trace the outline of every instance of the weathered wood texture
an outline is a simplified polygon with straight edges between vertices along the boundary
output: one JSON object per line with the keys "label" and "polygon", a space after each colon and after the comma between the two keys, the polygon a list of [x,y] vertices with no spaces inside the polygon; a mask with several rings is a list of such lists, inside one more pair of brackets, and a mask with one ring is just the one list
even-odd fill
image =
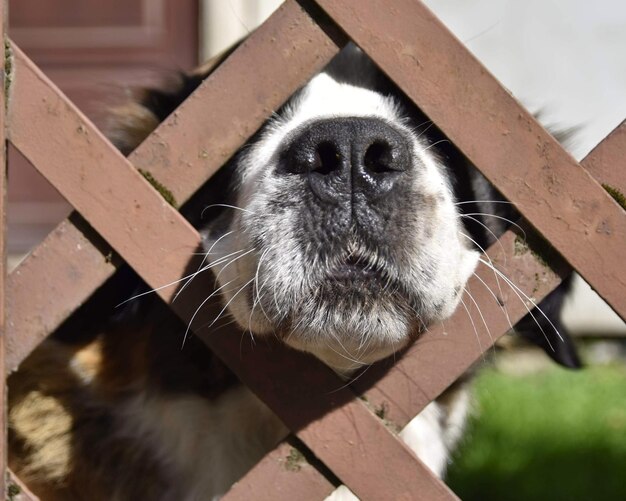
{"label": "weathered wood texture", "polygon": [[[187,201],[292,93],[335,55],[349,37],[359,44],[400,87],[518,207],[523,214],[624,318],[626,270],[618,262],[626,233],[626,215],[585,169],[576,163],[488,73],[418,0],[343,0],[289,1],[255,32],[126,160],[15,46],[14,77],[8,109],[9,140],[45,175],[80,213],[65,221],[9,278],[7,349],[10,371],[117,270],[119,264],[126,261],[168,303],[177,288],[160,288],[184,275],[191,255],[201,243],[198,232],[135,170],[140,167],[166,186],[178,202]],[[468,284],[463,307],[441,327],[430,328],[392,367],[378,363],[349,387],[318,360],[271,342],[250,345],[233,325],[195,331],[224,362],[279,415],[289,428],[336,477],[363,499],[455,499],[454,494],[439,481],[371,410],[385,408],[386,420],[399,429],[474,363],[516,321],[538,302],[560,282],[560,275],[571,268],[556,256],[551,262],[557,274],[536,257],[511,230],[488,251],[488,261],[504,270],[517,289],[483,265]],[[275,499],[314,498],[326,496],[334,486],[316,467],[304,463],[293,471],[285,461],[292,450],[284,443],[249,473],[227,496],[232,499]],[[584,162],[602,181],[623,189],[623,182],[606,163],[617,162],[623,174],[623,127],[612,134]],[[171,307],[188,324],[207,293],[207,287],[197,279]],[[215,301],[195,317],[194,327],[210,324],[222,307]]]}

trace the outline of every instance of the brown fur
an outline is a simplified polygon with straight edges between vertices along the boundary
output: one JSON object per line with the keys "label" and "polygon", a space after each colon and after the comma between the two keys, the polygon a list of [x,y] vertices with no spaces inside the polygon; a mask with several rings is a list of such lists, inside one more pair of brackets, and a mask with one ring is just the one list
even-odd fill
{"label": "brown fur", "polygon": [[185,350],[180,350],[180,325],[177,319],[162,306],[157,306],[152,317],[154,321],[139,328],[118,328],[103,332],[87,343],[70,344],[51,339],[44,342],[9,379],[9,412],[10,466],[38,496],[48,501],[86,499],[81,493],[90,493],[89,500],[174,499],[162,496],[176,483],[168,466],[155,461],[153,452],[147,449],[145,437],[116,436],[117,430],[123,428],[115,411],[125,402],[143,392],[157,395],[190,393],[211,400],[236,383],[236,379],[198,340],[190,339]]}

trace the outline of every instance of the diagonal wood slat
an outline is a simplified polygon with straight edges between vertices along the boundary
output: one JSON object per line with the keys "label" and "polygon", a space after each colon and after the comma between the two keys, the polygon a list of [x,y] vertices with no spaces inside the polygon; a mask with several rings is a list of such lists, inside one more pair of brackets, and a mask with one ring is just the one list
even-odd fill
{"label": "diagonal wood slat", "polygon": [[518,209],[607,302],[626,321],[626,268],[622,265],[626,236],[626,214],[599,185],[531,116],[429,10],[423,3],[417,0],[397,0],[391,7],[386,0],[315,0],[341,27],[444,132],[448,137]]}
{"label": "diagonal wood slat", "polygon": [[[480,316],[473,313],[480,331],[476,334],[472,325],[468,325],[470,313],[461,308],[445,323],[445,329],[434,327],[412,346],[391,368],[374,366],[351,385],[354,391],[365,396],[372,407],[386,409],[386,419],[394,423],[398,428],[402,428],[430,402],[437,397],[481,355],[476,356],[477,334],[486,349],[490,344],[489,334],[480,321]],[[516,234],[509,229],[487,252],[489,259],[537,303],[560,283],[560,277],[549,270],[529,252],[521,254],[515,244]],[[481,270],[480,280],[473,278],[467,286],[489,322],[491,334],[500,337],[509,327],[508,320],[495,304],[493,296],[486,290],[487,285],[502,300],[512,324],[525,315],[526,309],[514,293],[512,300],[501,295],[493,274]],[[243,494],[252,486],[258,485],[280,465],[274,457],[279,453],[273,450],[272,455],[265,458],[239,482],[237,489],[233,489],[226,497],[229,501],[244,500]],[[604,151],[617,151],[622,144],[622,136],[611,133],[580,163],[586,168],[592,164],[601,171],[606,170]],[[449,356],[458,357],[458,352],[463,360],[455,360],[455,371],[446,378],[416,379],[428,365],[434,362],[441,367],[448,367]],[[448,343],[450,334],[458,340],[454,343],[469,343],[469,349],[449,350],[434,357],[428,349],[421,352],[420,347],[435,343],[439,349],[442,342]],[[280,494],[267,485],[262,500],[270,501]],[[316,493],[319,499],[328,495],[328,487],[320,486]],[[314,483],[309,477],[320,477],[319,472],[307,470],[301,476],[306,475],[309,482]],[[476,307],[467,295],[464,300],[473,311]],[[527,277],[535,277],[529,285]],[[506,289],[506,285],[501,281],[501,285]],[[431,370],[431,374],[438,372]]]}
{"label": "diagonal wood slat", "polygon": [[34,495],[24,483],[9,469],[7,469],[9,481],[14,487],[15,491],[5,498],[9,501],[40,501],[38,496]]}
{"label": "diagonal wood slat", "polygon": [[136,167],[148,171],[171,191],[177,200],[186,200],[224,164],[232,155],[263,123],[275,111],[302,85],[328,62],[346,42],[337,29],[324,24],[327,33],[294,1],[288,1],[265,23],[251,34],[236,51],[236,57],[230,57],[205,80],[203,87],[211,92],[195,92],[164,122],[128,158]]}
{"label": "diagonal wood slat", "polygon": [[[119,154],[97,130],[19,50],[15,48],[14,79],[9,109],[11,125],[10,140],[20,151],[81,213],[121,256],[155,289],[184,275],[189,257],[199,245],[199,235],[141,176],[126,159]],[[334,373],[311,357],[298,356],[281,346],[266,350],[259,348],[242,350],[239,334],[232,329],[212,331],[210,335],[201,335],[217,355],[293,429],[302,441],[358,495],[382,497],[389,493],[389,487],[367,474],[377,467],[399,497],[431,499],[453,499],[453,495],[445,485],[437,481],[407,447],[386,429],[372,413],[345,388]],[[172,307],[187,324],[193,317],[192,304],[199,304],[206,295],[206,285],[191,302],[185,297]],[[172,288],[157,291],[163,300],[169,301],[176,290]],[[384,468],[377,464],[380,457],[385,457]],[[289,381],[288,385],[276,385],[275,381]],[[324,414],[324,420],[311,420]],[[361,436],[370,438],[362,443]]]}
{"label": "diagonal wood slat", "polygon": [[484,356],[490,346],[527,314],[534,304],[525,297],[532,298],[536,304],[560,284],[562,276],[567,276],[571,269],[566,263],[551,260],[557,274],[533,254],[532,250],[523,250],[519,233],[509,230],[488,251],[489,258],[498,269],[506,271],[506,275],[524,294],[510,287],[487,266],[480,265],[474,276],[467,283],[463,306],[459,307],[452,317],[439,326],[434,326],[417,340],[399,361],[383,373],[378,368],[356,381],[353,386],[356,391],[364,394],[372,405],[389,409],[387,417],[402,427]]}
{"label": "diagonal wood slat", "polygon": [[[128,157],[130,161],[150,173],[170,190],[178,202],[185,202],[247,139],[248,135],[259,127],[266,115],[277,108],[305,81],[321,69],[339,49],[335,43],[293,0],[289,0],[259,28],[199,88],[188,100]],[[111,251],[97,234],[84,225],[76,229],[75,216],[60,225],[9,277],[8,339],[7,370],[12,371],[51,332],[59,325],[114,273],[115,268],[107,257]],[[248,112],[234,121],[216,113],[217,109],[228,110],[231,105],[240,106]],[[264,65],[256,71],[264,80],[261,86],[253,77],[242,81],[239,74],[255,67],[256,60],[262,60]],[[184,146],[176,143],[182,129],[187,131]],[[36,292],[32,290],[33,278],[41,285]],[[61,295],[49,293],[60,289],[72,291]],[[294,43],[296,36],[301,36],[307,43]],[[240,92],[225,96],[235,87]],[[269,75],[282,75],[274,82]],[[196,152],[190,157],[185,157],[189,151]],[[288,46],[285,52],[276,48]]]}
{"label": "diagonal wood slat", "polygon": [[294,464],[294,449],[288,442],[283,442],[266,456],[240,481],[234,484],[222,499],[229,500],[239,499],[244,500],[269,501],[297,499],[299,501],[318,501],[325,498],[333,492],[336,487],[312,466],[301,459]]}
{"label": "diagonal wood slat", "polygon": [[626,194],[626,119],[608,135],[606,139],[596,146],[591,153],[587,156],[588,160],[584,162],[584,166],[593,176],[600,183],[619,190],[622,194]]}
{"label": "diagonal wood slat", "polygon": [[[8,276],[7,315],[8,326],[6,344],[6,371],[10,373],[51,333],[81,305],[102,284],[112,276],[120,262],[106,242],[77,214],[73,214],[70,218],[60,223],[28,257]],[[39,287],[32,287],[35,282]]]}

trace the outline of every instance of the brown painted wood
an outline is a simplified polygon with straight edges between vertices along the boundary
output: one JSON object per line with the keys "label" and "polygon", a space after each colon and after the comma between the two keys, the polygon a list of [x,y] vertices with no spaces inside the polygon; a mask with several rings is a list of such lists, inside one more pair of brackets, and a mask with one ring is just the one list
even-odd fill
{"label": "brown painted wood", "polygon": [[8,278],[7,315],[8,328],[6,342],[6,371],[9,373],[17,369],[20,362],[41,342],[90,297],[97,287],[113,275],[120,261],[106,242],[84,222],[78,222],[81,216],[73,215],[73,222],[66,220],[59,225]]}
{"label": "brown painted wood", "polygon": [[17,488],[15,492],[11,496],[7,496],[7,501],[39,501],[39,497],[32,493],[28,487],[9,469],[7,469],[10,484]]}
{"label": "brown painted wood", "polygon": [[584,166],[594,177],[599,182],[610,186],[619,190],[621,193],[626,195],[626,119],[605,138],[611,141],[606,140],[597,145],[584,162],[581,162]]}
{"label": "brown painted wood", "polygon": [[[65,94],[98,126],[106,125],[108,117],[107,108],[125,100],[130,88],[161,86],[172,78],[177,70],[186,71],[198,65],[198,0],[13,0],[11,4],[8,33],[10,37]],[[30,251],[71,212],[71,208],[53,187],[13,148],[9,148],[9,198],[8,221],[9,225],[8,252],[12,255],[23,255]]]}
{"label": "brown painted wood", "polygon": [[[107,241],[116,252],[132,263],[144,263],[153,283],[168,284],[183,275],[191,256],[200,244],[200,238],[196,230],[152,188],[146,180],[109,142],[95,127],[17,47],[13,46],[14,60],[14,83],[8,108],[8,117],[10,121],[9,140],[59,191]],[[174,292],[170,289],[161,289],[159,293],[166,302]]]}
{"label": "brown painted wood", "polygon": [[624,249],[626,244],[626,214],[599,185],[510,94],[419,0],[397,0],[392,4],[384,0],[315,0],[345,31],[444,132],[448,137],[519,210],[607,302],[622,318],[626,320],[626,268],[623,264]]}
{"label": "brown painted wood", "polygon": [[536,305],[561,282],[561,277],[567,275],[571,269],[563,262],[552,259],[552,264],[559,273],[554,272],[527,247],[523,243],[523,237],[517,232],[509,230],[501,239],[488,250],[489,261],[505,274],[520,290],[515,290],[499,277],[486,265],[480,264],[475,274],[468,282],[462,304],[451,318],[439,325],[433,326],[419,338],[395,364],[380,364],[355,381],[353,387],[358,394],[363,394],[374,408],[385,408],[387,418],[402,428],[426,406],[476,363],[482,359],[494,343],[533,308],[531,297]]}
{"label": "brown painted wood", "polygon": [[[349,447],[345,450],[337,447],[347,440],[349,446],[350,438],[362,432],[375,437],[383,449],[376,449],[376,454],[382,453],[384,458],[388,457],[391,466],[400,465],[393,472],[395,478],[410,478],[405,475],[404,468],[413,468],[411,454],[407,456],[400,452],[400,459],[394,464],[396,456],[385,456],[390,453],[396,454],[404,449],[398,448],[397,441],[383,428],[377,424],[373,415],[367,413],[365,407],[350,400],[347,404],[343,404],[341,399],[346,398],[343,392],[337,391],[331,402],[318,405],[319,399],[314,408],[315,413],[326,410],[329,405],[332,409],[323,420],[336,424],[338,428],[319,425],[307,422],[310,416],[302,415],[302,408],[307,409],[307,405],[302,406],[292,405],[298,409],[287,415],[288,420],[294,428],[299,429],[301,437],[338,472],[344,481],[348,478],[347,484],[358,484],[358,488],[352,487],[357,493],[362,492],[367,496],[372,493],[377,494],[382,491],[370,491],[368,481],[363,479],[362,471],[356,472],[346,471],[346,458],[364,458],[372,457],[372,450],[366,455],[363,450],[353,451]],[[450,493],[436,483],[430,483],[426,482],[425,486],[420,486],[419,492],[427,499],[450,496]],[[235,354],[232,350],[234,346],[232,342],[228,343],[223,344],[220,349],[220,342],[211,343],[227,360],[230,356],[231,362],[236,365]],[[407,486],[400,484],[394,492],[411,496],[415,495],[417,486],[412,484]],[[277,395],[275,391],[270,392],[269,401],[287,396],[302,398],[300,394],[294,396],[292,387]],[[248,362],[255,359],[260,354],[265,357],[276,356],[280,349],[264,354],[264,350],[257,348],[252,355],[244,351],[245,355],[250,355]],[[285,369],[280,364],[272,363],[267,367]],[[241,358],[242,351],[235,353]],[[329,378],[327,382],[337,384]],[[325,451],[326,448],[333,448],[330,452]],[[283,373],[281,381],[286,381]],[[314,404],[309,401],[309,407]],[[429,493],[428,488],[434,489]],[[186,314],[183,318],[190,318]],[[370,447],[369,443],[363,447]],[[343,432],[338,434],[337,429]],[[301,365],[297,368],[307,367]],[[293,400],[288,403],[293,405]]]}
{"label": "brown painted wood", "polygon": [[[257,129],[264,116],[280,106],[304,81],[314,75],[339,50],[335,44],[294,1],[288,1],[251,35],[255,47],[243,46],[236,50],[224,64],[225,68],[221,78],[205,81],[192,97],[197,101],[204,103],[202,107],[183,107],[164,122],[155,135],[151,135],[140,147],[129,156],[130,161],[150,172],[170,189],[180,204],[186,201],[202,182],[210,177],[247,139],[246,132]],[[54,231],[58,238],[49,237],[10,275],[10,294],[16,293],[8,312],[11,328],[8,333],[10,340],[8,371],[14,370],[28,353],[86,300],[114,271],[105,258],[109,250],[98,256],[99,237],[94,233],[68,228],[73,223],[66,221]],[[172,143],[179,132],[178,127],[187,129],[198,128],[199,119],[204,119],[211,128],[211,136],[192,131],[195,143],[187,138],[185,144],[189,151],[203,151],[210,137],[210,143],[223,145],[229,140],[229,148],[222,146],[215,156],[203,155],[195,162],[192,175],[187,164],[174,161],[169,167],[167,176],[186,180],[169,185],[161,167],[163,159],[153,167],[151,158],[155,150],[166,148],[170,155],[180,153]],[[212,109],[234,103],[242,103],[249,113],[227,127],[211,125]],[[263,72],[282,75],[278,81],[265,79],[266,85],[263,89],[255,79],[241,80],[238,73],[242,68],[252,67],[258,56],[258,51],[273,54],[273,58],[265,57]],[[43,291],[54,290],[61,284],[67,284],[69,279],[74,293],[55,297],[53,301]],[[274,50],[280,45],[288,44],[294,36],[310,40],[310,44],[292,46],[285,52]],[[37,277],[42,295],[31,294],[31,277]],[[36,319],[21,313],[27,310],[40,312]],[[76,278],[71,270],[91,270]],[[239,89],[239,93],[224,93],[224,89]],[[280,28],[285,21],[290,23],[290,30]]]}
{"label": "brown painted wood", "polygon": [[[6,391],[5,367],[6,321],[6,289],[7,269],[6,238],[7,174],[5,125],[5,106],[7,97],[5,94],[10,77],[7,73],[6,52],[3,50],[0,56],[0,71],[2,75],[0,93],[0,373],[2,377],[0,384],[0,496],[6,497],[6,487],[5,483],[7,467],[7,425],[6,404],[7,400]],[[5,0],[0,0],[0,40],[4,40],[6,23],[7,4]]]}
{"label": "brown painted wood", "polygon": [[[252,469],[242,481],[235,483],[222,499],[226,501],[247,501],[251,500],[262,501],[296,500],[301,501],[319,501],[333,492],[335,486],[322,475],[300,455],[294,447],[287,442],[283,442]],[[253,482],[247,481],[248,478],[254,478]]]}
{"label": "brown painted wood", "polygon": [[[463,300],[469,311],[460,306],[456,313],[441,327],[433,327],[391,366],[384,361],[371,367],[350,385],[354,392],[366,398],[371,409],[385,409],[385,419],[400,429],[414,417],[432,400],[438,397],[453,381],[483,355],[475,350],[482,347],[487,351],[492,344],[491,334],[494,340],[502,336],[510,327],[505,312],[513,325],[527,312],[525,306],[504,280],[496,281],[494,274],[481,265],[478,271],[480,279],[472,278],[467,285],[473,300],[466,294]],[[514,283],[537,303],[560,283],[560,277],[551,271],[530,252],[526,251],[516,233],[510,230],[488,249],[486,261],[492,262]],[[265,492],[269,499],[284,499],[275,486],[264,484],[264,478],[272,475],[277,466],[274,457],[278,452],[274,451],[267,456],[238,483],[238,490],[233,499],[240,499],[239,492],[248,492],[257,485],[265,485]],[[595,163],[600,170],[605,168],[600,162],[605,158],[599,152],[617,149],[621,143],[617,136],[610,134],[580,163],[586,168]],[[460,348],[433,355],[427,345],[439,347],[459,343],[469,345],[467,354]],[[323,476],[313,469],[301,472],[309,484],[314,485]],[[488,332],[477,312],[473,299],[478,304],[490,327]],[[457,357],[452,361],[455,369],[450,373],[440,371],[441,367],[447,367],[449,357]],[[328,495],[326,490],[321,487],[314,493],[319,500]],[[441,375],[437,378],[423,377],[427,366],[431,366],[430,374]],[[503,305],[498,304],[486,287],[490,288]],[[299,491],[290,491],[291,499],[296,498]],[[471,313],[477,332],[469,319]],[[526,302],[526,306],[532,307],[532,303]],[[231,500],[229,492],[225,499]]]}

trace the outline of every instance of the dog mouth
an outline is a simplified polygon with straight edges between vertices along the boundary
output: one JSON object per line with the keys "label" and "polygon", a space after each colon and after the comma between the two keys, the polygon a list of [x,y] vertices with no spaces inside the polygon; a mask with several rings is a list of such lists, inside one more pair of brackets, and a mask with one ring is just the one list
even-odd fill
{"label": "dog mouth", "polygon": [[366,256],[361,256],[352,254],[339,261],[339,263],[332,267],[330,271],[330,276],[334,281],[348,285],[355,282],[378,282],[383,280],[384,276],[384,268],[376,263],[370,258]]}

